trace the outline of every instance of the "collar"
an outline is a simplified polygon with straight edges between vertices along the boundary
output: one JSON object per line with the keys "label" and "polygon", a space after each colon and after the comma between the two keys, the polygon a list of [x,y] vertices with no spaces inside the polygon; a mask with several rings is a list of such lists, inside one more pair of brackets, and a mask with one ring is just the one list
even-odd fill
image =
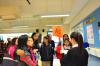
{"label": "collar", "polygon": [[78,44],[76,44],[72,46],[73,48],[78,47]]}

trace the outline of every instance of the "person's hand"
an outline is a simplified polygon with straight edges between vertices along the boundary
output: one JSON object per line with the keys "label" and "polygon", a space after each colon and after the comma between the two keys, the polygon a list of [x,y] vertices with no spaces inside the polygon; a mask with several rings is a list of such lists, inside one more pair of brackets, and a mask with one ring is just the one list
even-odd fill
{"label": "person's hand", "polygon": [[17,55],[21,55],[20,56],[25,54],[24,50],[19,49],[16,51]]}
{"label": "person's hand", "polygon": [[64,53],[64,50],[60,50],[60,54]]}
{"label": "person's hand", "polygon": [[34,49],[33,52],[36,53],[37,53],[38,49]]}

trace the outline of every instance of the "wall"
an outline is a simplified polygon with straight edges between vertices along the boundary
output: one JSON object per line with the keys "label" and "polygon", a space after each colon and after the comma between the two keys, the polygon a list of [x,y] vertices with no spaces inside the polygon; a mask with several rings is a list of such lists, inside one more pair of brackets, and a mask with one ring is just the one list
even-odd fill
{"label": "wall", "polygon": [[[83,34],[84,38],[84,42],[88,42],[90,45],[91,46],[96,48],[100,48],[100,35],[99,31],[100,29],[98,29],[98,21],[100,21],[100,7],[98,8],[92,13],[85,18],[81,21],[79,21],[81,22],[74,27],[76,27],[80,25],[81,24],[83,24],[83,33],[84,35]],[[89,30],[88,28],[89,26]],[[91,33],[88,33],[89,32]]]}
{"label": "wall", "polygon": [[83,7],[77,16],[76,14],[76,16],[70,23],[70,31],[71,29],[71,28],[81,21],[82,20],[96,9],[99,7],[100,7],[100,0],[89,0],[89,1],[84,7],[84,9]]}
{"label": "wall", "polygon": [[64,34],[69,34],[70,30],[70,24],[64,24]]}

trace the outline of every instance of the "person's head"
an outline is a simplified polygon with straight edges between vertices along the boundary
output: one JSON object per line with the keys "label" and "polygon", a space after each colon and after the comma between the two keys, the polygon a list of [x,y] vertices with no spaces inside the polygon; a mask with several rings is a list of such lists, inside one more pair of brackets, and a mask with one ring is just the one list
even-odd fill
{"label": "person's head", "polygon": [[0,40],[0,43],[4,43],[4,40]]}
{"label": "person's head", "polygon": [[31,37],[33,40],[33,41],[38,40],[38,33],[36,33],[34,32]]}
{"label": "person's head", "polygon": [[4,41],[2,40],[0,40],[0,45],[3,45],[4,43]]}
{"label": "person's head", "polygon": [[19,43],[17,42],[18,38],[16,37],[12,39],[12,45],[17,45]]}
{"label": "person's head", "polygon": [[64,41],[64,45],[68,46],[70,42],[69,39],[65,39]]}
{"label": "person's head", "polygon": [[27,47],[33,47],[33,39],[30,37],[28,37],[27,44],[26,43]]}
{"label": "person's head", "polygon": [[8,43],[10,40],[11,42],[11,38],[7,38]]}
{"label": "person's head", "polygon": [[52,36],[51,35],[47,35],[48,39],[51,40],[52,40]]}
{"label": "person's head", "polygon": [[63,40],[68,39],[69,39],[69,36],[66,34],[63,35]]}
{"label": "person's head", "polygon": [[72,32],[70,36],[71,40],[71,42],[74,46],[74,44],[78,44],[79,47],[83,47],[83,39],[82,35],[78,32]]}
{"label": "person's head", "polygon": [[48,37],[46,35],[43,39],[44,44],[45,43],[48,43],[49,41]]}
{"label": "person's head", "polygon": [[27,45],[28,36],[26,35],[21,35],[18,39],[18,47],[21,48],[26,45]]}

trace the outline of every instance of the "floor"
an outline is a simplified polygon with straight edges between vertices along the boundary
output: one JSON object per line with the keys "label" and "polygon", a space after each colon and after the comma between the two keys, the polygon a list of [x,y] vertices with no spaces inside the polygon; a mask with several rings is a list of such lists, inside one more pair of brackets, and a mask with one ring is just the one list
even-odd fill
{"label": "floor", "polygon": [[[94,56],[90,55],[89,58],[88,62],[88,66],[100,66],[100,58],[98,58]],[[59,63],[58,64],[56,59],[54,63],[55,65],[53,66],[60,66]],[[41,66],[41,60],[39,65],[40,66]]]}
{"label": "floor", "polygon": [[100,58],[98,58],[94,56],[90,55],[89,57],[88,66],[100,66]]}
{"label": "floor", "polygon": [[[97,57],[91,55],[89,56],[88,66],[100,66],[100,58],[97,58]],[[10,64],[10,66],[11,66],[11,63],[8,63],[8,62],[4,62],[4,65],[2,65],[0,64],[0,66],[9,66],[9,64]],[[57,59],[55,59],[54,66],[60,66],[60,64],[58,65],[59,62],[57,63]],[[43,65],[41,64],[41,61],[39,61],[39,66]],[[12,66],[13,66],[13,63]],[[16,66],[14,65],[14,66]],[[14,63],[15,64],[15,63]]]}

